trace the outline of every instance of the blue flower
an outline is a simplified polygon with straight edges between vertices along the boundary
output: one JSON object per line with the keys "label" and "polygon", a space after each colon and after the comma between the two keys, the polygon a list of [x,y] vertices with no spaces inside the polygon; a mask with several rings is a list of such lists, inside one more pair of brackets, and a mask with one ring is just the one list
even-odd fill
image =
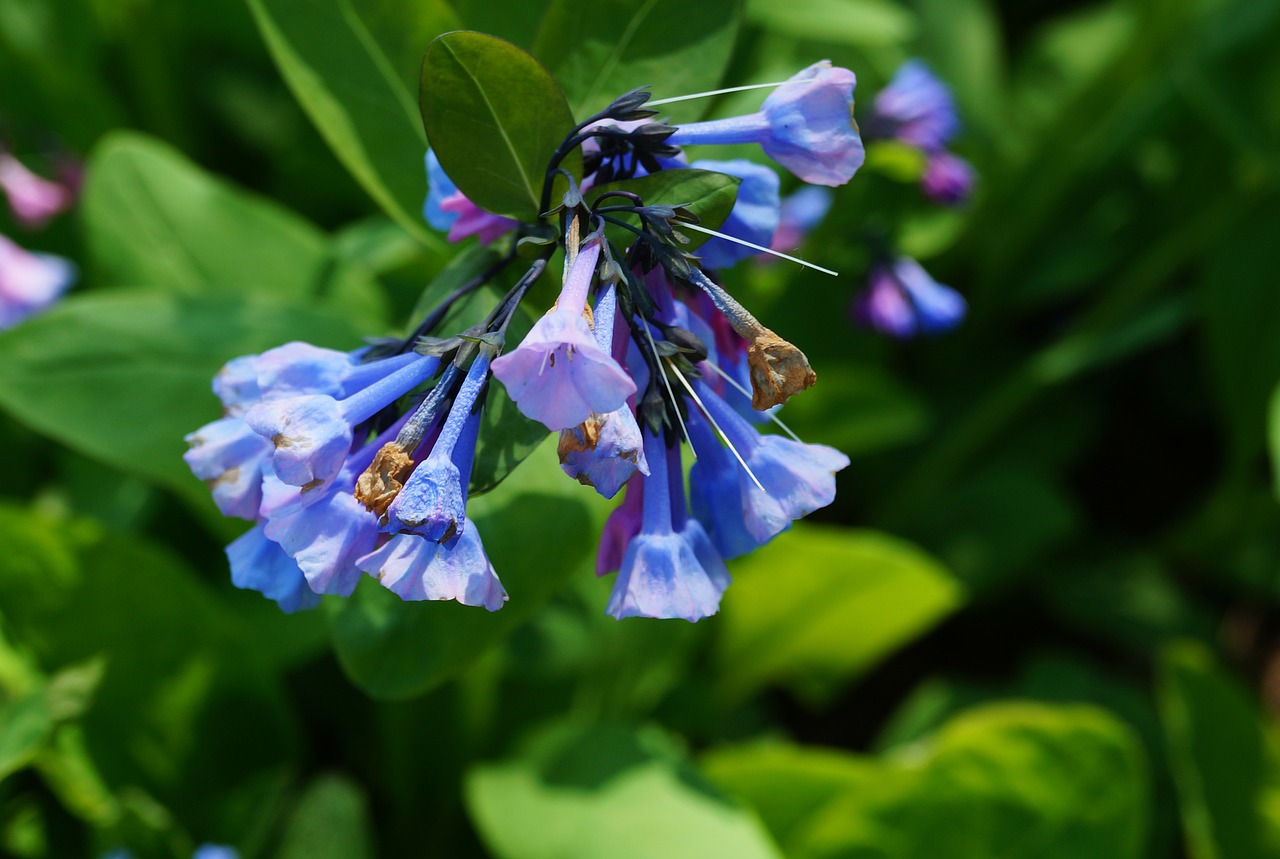
{"label": "blue flower", "polygon": [[900,257],[890,262],[881,261],[872,267],[867,288],[855,298],[853,312],[856,320],[885,333],[900,337],[944,332],[959,324],[966,312],[966,303],[962,296],[950,287],[936,282],[915,260],[908,257]]}
{"label": "blue flower", "polygon": [[572,263],[556,306],[539,320],[516,349],[493,360],[492,369],[522,413],[555,431],[581,425],[592,413],[605,414],[621,408],[636,390],[635,384],[615,359],[600,347],[584,315],[587,296],[600,254],[600,238],[585,241]]}
{"label": "blue flower", "polygon": [[774,91],[764,102],[759,112],[733,118],[683,125],[666,141],[673,145],[759,143],[768,155],[805,182],[836,187],[850,180],[864,160],[863,144],[852,115],[856,78],[852,71],[821,61],[804,69]]}
{"label": "blue flower", "polygon": [[454,600],[465,605],[482,606],[491,611],[499,610],[507,599],[507,595],[485,553],[478,530],[471,523],[452,545],[437,543],[415,535],[395,535],[383,546],[359,560],[358,565],[361,570],[375,576],[382,585],[405,600]]}
{"label": "blue flower", "polygon": [[184,437],[190,447],[183,457],[194,474],[208,485],[218,508],[224,515],[251,520],[257,519],[262,496],[263,469],[270,457],[272,444],[256,433],[240,418],[226,417],[211,423]]}
{"label": "blue flower", "polygon": [[426,166],[428,181],[428,193],[423,210],[425,220],[435,229],[448,232],[449,241],[456,242],[473,235],[477,236],[482,244],[488,244],[517,226],[517,221],[485,212],[463,195],[445,173],[433,151],[428,149],[426,156]]}
{"label": "blue flower", "polygon": [[[779,223],[780,209],[780,183],[777,175],[773,170],[744,159],[726,161],[698,160],[689,167],[727,174],[741,179],[735,204],[729,216],[718,230],[723,233],[762,246],[769,247]],[[705,267],[726,268],[759,252],[754,249],[719,238],[711,238],[696,252]]]}
{"label": "blue flower", "polygon": [[336,487],[314,503],[296,508],[283,515],[267,518],[263,528],[264,536],[277,544],[291,558],[303,574],[309,588],[315,593],[349,596],[354,590],[361,575],[355,564],[359,558],[374,550],[378,539],[378,518],[357,501],[349,485],[337,492]]}
{"label": "blue flower", "polygon": [[645,453],[652,472],[644,484],[642,524],[640,532],[629,541],[606,612],[619,619],[632,616],[660,618],[682,618],[693,622],[717,612],[721,595],[728,581],[722,562],[708,570],[685,531],[685,500],[678,466],[679,448],[674,445],[679,491],[674,493],[669,450],[659,434],[645,431]]}
{"label": "blue flower", "polygon": [[448,231],[459,216],[457,212],[448,212],[442,209],[441,205],[443,201],[457,193],[458,189],[444,171],[435,153],[428,148],[425,157],[425,163],[428,182],[428,195],[424,203],[423,215],[428,224],[436,230]]}
{"label": "blue flower", "polygon": [[278,603],[285,612],[289,613],[317,606],[321,598],[309,586],[302,570],[281,546],[266,537],[263,525],[258,524],[225,548],[230,566],[233,584],[239,588],[255,590]]}
{"label": "blue flower", "polygon": [[971,193],[976,180],[972,166],[965,160],[949,152],[944,151],[935,153],[928,158],[925,171],[921,180],[922,191],[933,201],[945,205],[957,205],[966,201]]}
{"label": "blue flower", "polygon": [[875,98],[872,118],[868,124],[868,136],[895,139],[930,153],[942,150],[960,129],[959,120],[953,98],[947,87],[931,72],[926,64],[919,60],[910,60],[902,64],[890,82]]}
{"label": "blue flower", "polygon": [[27,317],[46,308],[59,298],[75,279],[77,272],[76,267],[68,260],[53,255],[29,252],[0,234],[0,330],[11,327]]}

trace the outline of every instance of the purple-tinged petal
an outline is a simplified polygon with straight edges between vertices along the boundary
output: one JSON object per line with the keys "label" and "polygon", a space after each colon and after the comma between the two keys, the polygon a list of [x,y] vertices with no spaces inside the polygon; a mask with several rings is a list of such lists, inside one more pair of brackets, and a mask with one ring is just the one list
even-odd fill
{"label": "purple-tinged petal", "polygon": [[605,415],[593,414],[581,425],[561,432],[558,450],[562,470],[570,477],[594,489],[605,498],[613,498],[625,483],[637,472],[648,476],[649,470],[644,454],[642,435],[631,407],[625,406]]}
{"label": "purple-tinged petal", "polygon": [[223,514],[252,521],[256,519],[262,498],[263,468],[271,455],[272,445],[239,418],[227,417],[211,423],[184,437],[190,447],[183,457],[194,474],[208,485],[218,508]]}
{"label": "purple-tinged petal", "polygon": [[11,327],[30,315],[44,309],[55,301],[75,279],[77,270],[71,262],[60,257],[27,251],[0,234],[0,329]]}
{"label": "purple-tinged petal", "polygon": [[74,200],[74,193],[69,187],[43,178],[33,173],[9,153],[0,152],[0,187],[6,195],[15,218],[23,225],[29,228],[40,228],[54,216],[70,208]]}
{"label": "purple-tinged petal", "polygon": [[969,198],[975,183],[975,175],[972,167],[967,161],[949,152],[943,151],[929,156],[921,182],[922,190],[931,200],[940,204],[952,206],[961,204]]}
{"label": "purple-tinged petal", "polygon": [[233,584],[238,588],[254,590],[275,601],[288,613],[313,607],[320,602],[320,596],[311,590],[301,569],[278,544],[266,538],[262,525],[251,529],[227,546],[226,551],[230,566]]}
{"label": "purple-tinged petal", "polygon": [[[784,252],[794,251],[800,246],[807,234],[816,228],[829,212],[835,196],[828,188],[818,186],[806,186],[782,199],[779,224],[770,244],[771,249]],[[759,255],[759,261],[773,261],[778,258],[768,255]]]}
{"label": "purple-tinged petal", "polygon": [[405,600],[455,600],[465,605],[483,606],[490,611],[499,610],[507,599],[507,595],[489,562],[476,527],[467,527],[451,547],[413,535],[394,535],[386,544],[358,561],[359,569],[376,577],[384,586]]}
{"label": "purple-tinged petal", "polygon": [[862,165],[865,155],[861,138],[852,116],[856,77],[852,71],[821,61],[800,72],[774,91],[764,102],[761,110],[768,119],[771,133],[761,144],[767,154],[804,181],[815,185],[836,186],[846,184]]}
{"label": "purple-tinged petal", "polygon": [[487,245],[516,227],[518,222],[508,218],[488,213],[474,204],[459,191],[441,200],[440,208],[444,213],[454,215],[455,219],[449,228],[448,236],[449,242],[457,242],[474,235],[478,238],[481,244]]}
{"label": "purple-tinged petal", "polygon": [[378,519],[360,504],[349,491],[330,491],[320,500],[283,517],[269,519],[264,526],[265,537],[279,544],[303,572],[311,590],[316,593],[349,596],[354,590],[362,573],[355,565],[358,559],[374,550],[378,539]]}
{"label": "purple-tinged petal", "polygon": [[925,63],[919,60],[910,60],[902,64],[886,87],[876,96],[868,132],[879,138],[893,138],[931,153],[942,149],[959,130],[960,124],[953,97],[945,84],[935,76]]}
{"label": "purple-tinged petal", "polygon": [[915,311],[919,329],[925,333],[939,333],[955,327],[965,317],[966,303],[963,297],[950,287],[936,282],[915,260],[908,257],[901,257],[892,266],[897,280],[908,297]]}
{"label": "purple-tinged petal", "polygon": [[855,296],[852,311],[855,321],[896,337],[908,337],[916,333],[917,323],[914,308],[889,267],[882,265],[872,267],[867,289]]}
{"label": "purple-tinged petal", "polygon": [[630,542],[606,611],[617,619],[635,616],[657,618],[681,618],[692,622],[717,613],[722,591],[717,587],[699,561],[693,549],[683,536],[675,533],[642,533]]}
{"label": "purple-tinged petal", "polygon": [[766,542],[756,538],[746,526],[747,508],[755,497],[752,493],[744,496],[740,483],[742,468],[727,448],[722,445],[702,416],[692,411],[686,421],[697,455],[690,472],[690,497],[694,518],[701,523],[721,556],[730,559],[751,553]]}
{"label": "purple-tinged petal", "polygon": [[[741,179],[735,204],[729,216],[719,228],[719,232],[762,246],[769,246],[778,227],[780,214],[780,182],[777,175],[772,169],[744,159],[726,161],[699,160],[690,164],[693,168],[723,173]],[[718,238],[710,238],[697,252],[704,266],[712,268],[725,268],[758,253],[754,249]]]}
{"label": "purple-tinged petal", "polygon": [[617,571],[620,567],[629,543],[640,532],[642,525],[642,506],[644,477],[636,474],[628,481],[624,499],[609,515],[604,526],[597,554],[596,571],[598,577]]}

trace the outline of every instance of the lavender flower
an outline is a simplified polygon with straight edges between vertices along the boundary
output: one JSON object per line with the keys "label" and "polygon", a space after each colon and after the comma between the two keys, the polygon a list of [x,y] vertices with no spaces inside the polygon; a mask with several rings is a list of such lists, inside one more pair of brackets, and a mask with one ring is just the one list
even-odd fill
{"label": "lavender flower", "polygon": [[55,216],[67,210],[73,204],[75,195],[71,188],[60,183],[47,180],[33,173],[10,153],[0,151],[0,188],[5,194],[15,218],[25,227],[35,229],[42,227]]}
{"label": "lavender flower", "polygon": [[838,67],[824,60],[801,71],[775,90],[764,102],[759,112],[727,119],[682,125],[666,142],[674,145],[759,143],[768,155],[805,182],[836,187],[850,180],[864,160],[863,144],[852,115],[856,78],[852,71]]}
{"label": "lavender flower", "polygon": [[455,600],[463,605],[482,606],[492,612],[500,609],[508,597],[486,555],[477,529],[473,526],[464,529],[452,545],[437,543],[415,535],[396,535],[380,548],[358,560],[359,569],[377,578],[381,584],[405,600]]}
{"label": "lavender flower", "polygon": [[[718,231],[762,246],[769,246],[778,227],[780,211],[779,178],[773,170],[744,159],[736,159],[729,161],[698,160],[690,164],[693,168],[718,172],[737,177],[741,180],[733,210]],[[726,268],[757,253],[754,249],[719,238],[711,238],[697,252],[703,265],[712,268]]]}
{"label": "lavender flower", "polygon": [[29,252],[0,234],[0,330],[11,327],[31,315],[44,309],[55,301],[76,278],[76,268],[70,261],[57,256]]}
{"label": "lavender flower", "polygon": [[875,98],[872,117],[868,124],[868,136],[895,139],[930,153],[941,151],[960,129],[959,120],[952,95],[948,89],[931,71],[923,61],[914,59],[902,64],[889,83]]}
{"label": "lavender flower", "polygon": [[429,148],[425,159],[428,181],[428,195],[424,204],[423,215],[429,225],[438,230],[447,231],[449,242],[457,242],[473,235],[477,236],[481,243],[487,245],[516,227],[517,221],[488,213],[478,207],[460,192],[444,171],[434,153]]}
{"label": "lavender flower", "polygon": [[975,176],[972,166],[965,160],[949,152],[944,151],[935,153],[929,156],[921,182],[922,191],[933,201],[943,205],[957,205],[966,201],[972,192],[975,181]]}

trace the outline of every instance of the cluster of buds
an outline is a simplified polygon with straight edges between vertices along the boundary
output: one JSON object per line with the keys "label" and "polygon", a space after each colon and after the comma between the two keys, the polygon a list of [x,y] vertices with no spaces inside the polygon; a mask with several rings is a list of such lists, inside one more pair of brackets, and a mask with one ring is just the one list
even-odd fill
{"label": "cluster of buds", "polygon": [[[366,573],[405,600],[450,599],[496,611],[507,598],[465,507],[486,395],[495,378],[524,415],[559,434],[558,451],[564,473],[607,498],[625,495],[606,523],[597,558],[598,574],[618,573],[607,609],[611,615],[698,619],[715,613],[730,578],[724,561],[750,552],[835,498],[835,474],[850,461],[835,449],[760,430],[779,405],[817,380],[802,351],[756,320],[723,286],[708,258],[732,262],[737,248],[764,249],[778,225],[778,178],[770,169],[747,162],[693,162],[743,178],[735,211],[719,232],[707,229],[686,206],[650,203],[623,189],[587,194],[590,188],[688,164],[683,147],[709,143],[753,143],[805,182],[831,186],[848,182],[863,161],[862,141],[852,118],[854,75],[823,61],[776,87],[757,114],[676,127],[657,121],[647,91],[632,91],[573,129],[547,165],[540,224],[522,224],[484,212],[466,199],[429,153],[427,219],[455,240],[472,235],[535,248],[528,268],[481,324],[455,335],[436,331],[448,307],[438,308],[407,337],[346,353],[295,343],[231,361],[213,382],[225,416],[188,436],[187,463],[208,484],[222,512],[257,523],[227,549],[235,585],[260,591],[290,611],[316,604],[322,594],[349,595]],[[559,295],[519,344],[507,350],[508,324],[559,248],[565,264]],[[449,304],[522,259],[512,250],[497,267],[452,293]],[[586,167],[580,181],[559,167],[566,153],[581,147]],[[710,233],[722,244],[691,252],[691,234]],[[550,210],[553,182],[567,180],[568,190]],[[759,222],[772,202],[772,223],[765,234]],[[685,451],[696,457],[686,482]]]}

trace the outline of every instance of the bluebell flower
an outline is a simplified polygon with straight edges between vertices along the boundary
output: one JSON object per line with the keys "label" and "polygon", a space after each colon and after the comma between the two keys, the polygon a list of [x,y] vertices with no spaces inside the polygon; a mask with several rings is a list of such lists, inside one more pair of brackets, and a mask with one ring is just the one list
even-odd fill
{"label": "bluebell flower", "polygon": [[515,228],[518,224],[514,220],[485,212],[463,195],[444,171],[433,151],[428,149],[426,156],[426,168],[428,180],[428,194],[423,209],[424,219],[436,230],[447,231],[449,241],[456,242],[471,236],[477,236],[481,243],[486,245]]}
{"label": "bluebell flower", "polygon": [[[743,494],[740,483],[743,472],[733,455],[720,441],[703,416],[695,410],[691,410],[685,422],[697,457],[690,471],[690,500],[695,519],[702,524],[716,548],[724,558],[733,559],[753,552],[767,541],[756,537],[747,529],[743,506]],[[749,502],[754,496],[748,493],[744,499]]]}
{"label": "bluebell flower", "polygon": [[864,160],[863,144],[852,115],[856,77],[852,71],[821,61],[801,71],[771,93],[757,113],[725,119],[682,125],[666,141],[673,145],[759,143],[768,155],[807,183],[831,186],[843,185],[850,180]]}
{"label": "bluebell flower", "polygon": [[239,417],[226,417],[211,423],[184,437],[189,447],[183,458],[193,473],[209,487],[216,505],[223,515],[254,521],[257,517],[262,497],[263,470],[270,457],[272,446],[269,441],[256,433]]}
{"label": "bluebell flower", "polygon": [[0,234],[0,330],[11,327],[31,315],[45,309],[60,297],[76,278],[77,268],[68,260],[54,255],[30,252]]}
{"label": "bluebell flower", "polygon": [[645,475],[634,473],[627,482],[623,501],[611,511],[605,522],[597,553],[596,576],[603,576],[619,570],[629,542],[641,531]]}
{"label": "bluebell flower", "polygon": [[[644,456],[643,442],[632,405],[629,401],[616,410],[605,414],[593,413],[579,426],[561,431],[558,449],[562,470],[569,476],[594,489],[605,498],[612,498],[634,473],[649,474]],[[616,356],[620,350],[614,350],[616,313],[616,288],[611,284],[601,294],[594,312],[594,334],[601,351]]]}
{"label": "bluebell flower", "polygon": [[926,163],[926,168],[921,180],[922,191],[933,201],[945,205],[957,205],[966,201],[972,192],[975,181],[975,176],[972,166],[965,160],[949,152],[943,151],[930,155]]}
{"label": "bluebell flower", "polygon": [[682,618],[692,622],[716,613],[728,577],[720,567],[707,570],[683,529],[677,531],[675,522],[678,517],[684,525],[685,500],[682,488],[678,494],[673,492],[668,448],[660,434],[645,431],[645,454],[652,473],[645,480],[641,531],[628,543],[606,611],[618,619],[633,616],[660,618]]}
{"label": "bluebell flower", "polygon": [[191,859],[239,859],[239,855],[237,851],[230,846],[207,843],[198,846]]}
{"label": "bluebell flower", "polygon": [[267,518],[263,527],[264,536],[279,545],[301,571],[310,589],[315,593],[348,596],[354,591],[360,576],[356,561],[376,548],[379,532],[377,517],[363,506],[352,493],[354,482],[353,476],[342,491],[330,491],[315,503],[300,506],[283,515]]}
{"label": "bluebell flower", "polygon": [[930,153],[942,150],[959,130],[960,126],[954,100],[949,90],[931,71],[923,61],[914,58],[902,64],[891,80],[874,100],[873,113],[867,129],[868,136],[895,139]]}
{"label": "bluebell flower", "polygon": [[[689,167],[727,174],[741,179],[735,204],[729,216],[719,228],[719,232],[765,247],[769,247],[778,226],[780,214],[780,182],[774,170],[744,159],[726,161],[698,160]],[[754,249],[719,238],[712,237],[696,252],[705,267],[726,268],[757,253]]]}
{"label": "bluebell flower", "polygon": [[382,585],[405,600],[455,600],[463,605],[482,606],[491,611],[499,610],[507,599],[507,595],[485,552],[477,528],[471,522],[452,544],[436,543],[416,535],[404,534],[393,536],[386,544],[357,561],[361,570],[377,578]]}
{"label": "bluebell flower", "polygon": [[390,369],[370,384],[340,400],[330,395],[312,394],[258,402],[245,413],[244,420],[253,430],[273,442],[272,467],[279,478],[286,483],[312,491],[325,488],[339,472],[353,444],[353,427],[364,422],[435,374],[440,359],[430,356],[416,356],[410,363],[378,362]]}
{"label": "bluebell flower", "polygon": [[596,237],[584,242],[572,263],[556,306],[539,320],[516,349],[495,359],[491,368],[522,413],[555,431],[581,425],[592,413],[605,414],[621,408],[636,391],[636,385],[615,359],[600,348],[584,315],[588,293],[600,254],[600,239]]}
{"label": "bluebell flower", "polygon": [[425,162],[428,184],[428,195],[424,203],[423,215],[428,224],[436,230],[447,232],[459,216],[457,212],[447,212],[442,209],[441,205],[444,200],[459,192],[457,187],[444,171],[435,152],[428,148],[425,157]]}
{"label": "bluebell flower", "polygon": [[309,586],[302,570],[280,545],[266,537],[263,524],[258,524],[226,547],[233,584],[238,588],[254,590],[277,602],[282,610],[291,613],[319,605],[320,597]]}
{"label": "bluebell flower", "polygon": [[451,542],[466,526],[465,512],[470,478],[481,421],[477,404],[487,380],[492,352],[482,345],[470,367],[439,434],[426,459],[413,470],[400,492],[389,505],[383,532],[418,535],[434,542]]}
{"label": "bluebell flower", "polygon": [[853,311],[855,320],[888,334],[899,337],[945,332],[959,324],[966,312],[966,303],[962,296],[950,287],[936,282],[915,260],[908,257],[899,257],[892,261],[882,261],[872,266],[867,289],[855,297]]}

